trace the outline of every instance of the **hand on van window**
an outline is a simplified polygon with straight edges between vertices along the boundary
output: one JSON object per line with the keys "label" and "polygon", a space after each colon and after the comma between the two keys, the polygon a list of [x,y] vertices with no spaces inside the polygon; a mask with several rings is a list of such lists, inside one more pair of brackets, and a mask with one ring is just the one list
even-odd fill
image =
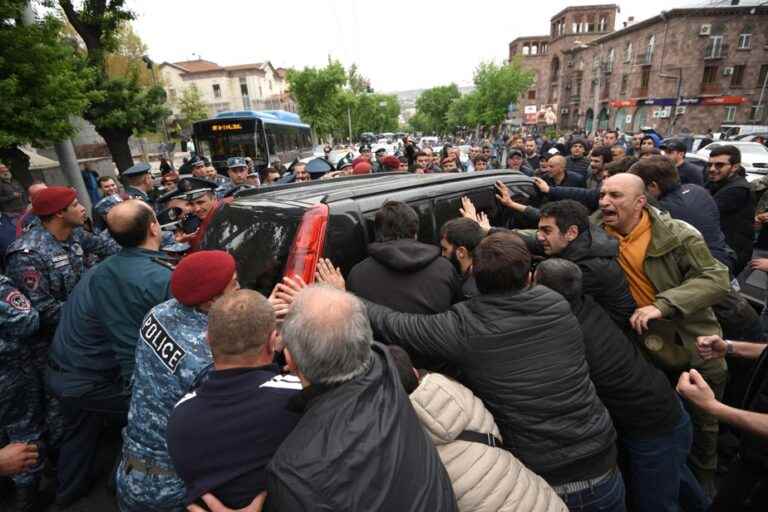
{"label": "hand on van window", "polygon": [[463,196],[461,199],[462,206],[460,207],[459,211],[462,216],[470,219],[477,222],[477,212],[475,206],[469,197]]}
{"label": "hand on van window", "polygon": [[[202,499],[210,512],[262,512],[267,495],[266,491],[258,495],[247,507],[236,510],[230,509],[222,504],[215,496],[209,493],[203,494]],[[203,508],[193,504],[187,507],[188,512],[204,512]]]}
{"label": "hand on van window", "polygon": [[292,304],[296,296],[301,290],[307,286],[300,276],[291,277],[285,276],[282,281],[277,284],[270,295],[269,300],[273,307],[279,323],[290,310]]}
{"label": "hand on van window", "polygon": [[513,201],[508,187],[501,181],[496,181],[495,187],[497,192],[496,197],[502,205],[511,209]]}
{"label": "hand on van window", "polygon": [[315,280],[318,283],[327,284],[343,291],[346,289],[345,280],[341,272],[340,268],[333,266],[332,262],[328,259],[323,258],[319,260],[317,266]]}
{"label": "hand on van window", "polygon": [[539,189],[540,192],[544,194],[548,194],[550,191],[550,187],[548,183],[546,181],[539,177],[533,177],[533,181],[535,186]]}

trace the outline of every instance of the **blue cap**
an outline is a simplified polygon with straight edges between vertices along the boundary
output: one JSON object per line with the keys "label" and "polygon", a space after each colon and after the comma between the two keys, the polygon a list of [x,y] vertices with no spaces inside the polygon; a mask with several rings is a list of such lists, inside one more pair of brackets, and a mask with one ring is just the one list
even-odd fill
{"label": "blue cap", "polygon": [[352,155],[353,154],[349,153],[348,154],[338,160],[336,167],[337,170],[341,170],[347,167],[353,167],[353,162]]}
{"label": "blue cap", "polygon": [[232,157],[227,159],[227,167],[230,169],[240,167],[248,167],[248,165],[245,159],[246,158],[238,157]]}
{"label": "blue cap", "polygon": [[149,173],[151,169],[151,165],[147,163],[142,162],[131,167],[126,170],[121,174],[124,176],[138,176],[144,174]]}
{"label": "blue cap", "polygon": [[112,208],[124,200],[120,195],[116,194],[112,194],[101,199],[94,207],[96,212],[104,218]]}
{"label": "blue cap", "polygon": [[183,197],[188,200],[192,200],[197,198],[208,192],[212,192],[218,188],[217,184],[206,179],[192,176],[181,178],[177,184],[177,188],[173,197]]}
{"label": "blue cap", "polygon": [[200,158],[196,156],[189,161],[189,165],[190,167],[203,166],[205,165],[205,162]]}
{"label": "blue cap", "polygon": [[371,150],[371,146],[367,144],[364,144],[359,147],[359,152],[361,153],[366,152],[370,152]]}
{"label": "blue cap", "polygon": [[175,230],[175,229],[181,221],[183,216],[183,209],[176,207],[172,207],[163,210],[157,214],[157,218],[160,225],[161,229],[166,230]]}

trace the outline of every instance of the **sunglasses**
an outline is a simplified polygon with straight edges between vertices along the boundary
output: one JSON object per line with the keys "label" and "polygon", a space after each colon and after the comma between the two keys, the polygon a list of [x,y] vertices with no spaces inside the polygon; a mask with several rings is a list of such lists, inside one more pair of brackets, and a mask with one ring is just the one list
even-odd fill
{"label": "sunglasses", "polygon": [[708,162],[707,164],[707,168],[714,168],[718,170],[722,170],[725,166],[730,166],[731,164],[730,163],[720,162]]}

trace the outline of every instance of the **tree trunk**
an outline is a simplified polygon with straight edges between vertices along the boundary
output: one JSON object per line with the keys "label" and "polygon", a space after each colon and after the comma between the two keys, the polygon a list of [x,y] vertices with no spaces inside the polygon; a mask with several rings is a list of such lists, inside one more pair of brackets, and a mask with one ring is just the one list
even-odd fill
{"label": "tree trunk", "polygon": [[0,159],[8,165],[14,178],[26,188],[32,184],[33,180],[31,173],[29,169],[30,163],[29,157],[16,146],[9,146],[0,148]]}
{"label": "tree trunk", "polygon": [[130,148],[128,141],[131,135],[131,131],[112,129],[96,129],[105,141],[111,154],[113,161],[117,167],[120,174],[134,164]]}

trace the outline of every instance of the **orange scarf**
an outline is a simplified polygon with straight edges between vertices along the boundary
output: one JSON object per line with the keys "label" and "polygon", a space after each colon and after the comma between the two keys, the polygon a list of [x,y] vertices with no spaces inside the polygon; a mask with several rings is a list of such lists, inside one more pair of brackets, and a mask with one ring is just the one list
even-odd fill
{"label": "orange scarf", "polygon": [[644,268],[644,262],[652,234],[650,218],[646,211],[643,211],[640,222],[628,235],[624,236],[607,225],[605,230],[619,241],[619,254],[618,261],[626,276],[630,291],[638,307],[643,307],[652,304],[655,299],[656,291],[653,285],[646,275]]}

